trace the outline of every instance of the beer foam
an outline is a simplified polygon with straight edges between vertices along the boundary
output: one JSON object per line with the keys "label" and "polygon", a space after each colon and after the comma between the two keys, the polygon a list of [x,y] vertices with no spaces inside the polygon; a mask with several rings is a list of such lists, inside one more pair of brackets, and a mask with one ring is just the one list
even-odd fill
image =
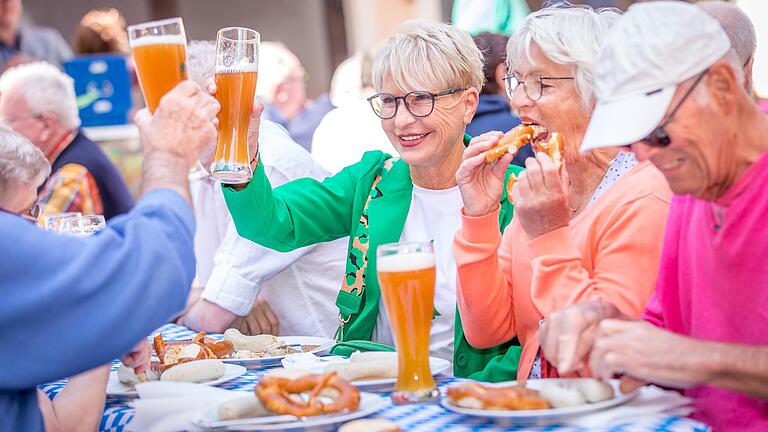
{"label": "beer foam", "polygon": [[242,73],[258,72],[258,64],[254,63],[246,62],[227,67],[221,66],[216,66],[216,73],[219,74]]}
{"label": "beer foam", "polygon": [[137,38],[130,41],[130,47],[132,48],[144,46],[157,45],[165,44],[166,45],[186,45],[186,38],[182,35],[149,35]]}
{"label": "beer foam", "polygon": [[394,272],[413,271],[431,268],[435,266],[434,254],[423,252],[414,252],[408,253],[383,256],[378,258],[377,268],[379,272]]}

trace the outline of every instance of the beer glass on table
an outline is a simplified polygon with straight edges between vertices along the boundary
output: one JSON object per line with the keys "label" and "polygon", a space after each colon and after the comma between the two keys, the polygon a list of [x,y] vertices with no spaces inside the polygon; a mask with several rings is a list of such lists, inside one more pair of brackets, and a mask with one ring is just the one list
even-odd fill
{"label": "beer glass on table", "polygon": [[141,89],[150,112],[154,113],[162,97],[175,86],[187,78],[186,63],[186,38],[181,17],[149,22],[128,26],[129,41]]}
{"label": "beer glass on table", "polygon": [[377,274],[380,288],[385,304],[398,355],[398,376],[395,390],[392,395],[392,401],[397,404],[423,402],[435,399],[440,395],[431,373],[429,361],[429,336],[434,307],[435,274],[435,261],[432,241],[423,243],[393,243],[380,245],[377,249]]}
{"label": "beer glass on table", "polygon": [[74,216],[62,218],[58,222],[58,233],[61,234],[82,237],[88,237],[104,229],[106,226],[105,218],[101,215],[88,215],[84,216]]}
{"label": "beer glass on table", "polygon": [[82,216],[81,212],[63,212],[44,217],[44,229],[48,231],[59,232],[59,224],[62,219],[75,216]]}
{"label": "beer glass on table", "polygon": [[248,128],[256,86],[258,70],[258,54],[260,39],[259,33],[250,29],[238,27],[220,29],[217,35],[216,64],[216,97],[221,107],[218,117],[219,122],[218,141],[213,161],[209,170],[211,178],[222,183],[233,184],[246,183],[252,176],[248,146]]}

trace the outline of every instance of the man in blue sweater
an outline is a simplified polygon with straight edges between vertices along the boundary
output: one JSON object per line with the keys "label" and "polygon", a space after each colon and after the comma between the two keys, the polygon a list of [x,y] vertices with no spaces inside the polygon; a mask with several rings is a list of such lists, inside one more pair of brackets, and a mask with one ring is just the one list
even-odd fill
{"label": "man in blue sweater", "polygon": [[0,295],[0,340],[4,341],[0,350],[0,431],[36,431],[44,429],[35,391],[36,385],[76,374],[106,363],[128,352],[142,339],[184,307],[195,269],[193,246],[194,223],[187,180],[188,171],[205,145],[215,138],[218,102],[193,82],[183,82],[164,97],[153,117],[144,109],[136,117],[144,150],[143,197],[131,212],[114,218],[105,230],[90,238],[64,237],[40,230],[23,218],[9,212],[0,212]]}

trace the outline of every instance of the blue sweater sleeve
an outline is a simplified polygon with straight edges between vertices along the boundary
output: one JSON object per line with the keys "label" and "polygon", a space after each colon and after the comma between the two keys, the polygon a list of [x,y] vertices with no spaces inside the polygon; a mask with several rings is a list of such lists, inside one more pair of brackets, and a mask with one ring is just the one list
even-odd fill
{"label": "blue sweater sleeve", "polygon": [[169,190],[156,190],[143,197],[132,211],[112,219],[105,230],[89,238],[60,236],[40,230],[22,219],[11,215],[0,214],[0,338],[0,358],[4,359],[0,372],[0,390],[21,389],[69,376],[107,362],[126,353],[138,342],[184,307],[194,274],[193,230],[194,224],[191,208],[178,194]]}

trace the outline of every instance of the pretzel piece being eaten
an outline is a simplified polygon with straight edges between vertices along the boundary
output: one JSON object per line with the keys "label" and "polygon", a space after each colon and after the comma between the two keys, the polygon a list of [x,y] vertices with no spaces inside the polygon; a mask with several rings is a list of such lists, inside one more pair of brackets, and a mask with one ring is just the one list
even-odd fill
{"label": "pretzel piece being eaten", "polygon": [[[256,396],[267,409],[277,414],[287,414],[299,417],[304,417],[338,412],[347,410],[352,411],[358,409],[360,401],[360,395],[358,390],[348,382],[337,376],[335,372],[325,374],[308,374],[292,380],[288,378],[269,376],[262,377],[255,389]],[[301,393],[310,393],[306,399],[301,397]],[[331,399],[330,403],[322,400],[321,396]]]}
{"label": "pretzel piece being eaten", "polygon": [[523,384],[511,387],[492,387],[473,382],[469,382],[449,387],[447,393],[449,400],[454,406],[471,409],[500,410],[534,410],[551,408],[549,402],[539,396],[538,391],[527,389]]}
{"label": "pretzel piece being eaten", "polygon": [[[553,160],[555,167],[558,171],[561,169],[563,162],[563,139],[562,134],[555,132],[550,134],[549,140],[543,141],[545,140],[534,141],[532,145],[534,152],[541,152],[545,153]],[[510,173],[507,183],[506,191],[509,202],[513,202],[512,195],[512,189],[517,180],[515,173]]]}
{"label": "pretzel piece being eaten", "polygon": [[486,163],[494,163],[508,153],[516,154],[520,148],[529,143],[534,141],[547,131],[543,127],[536,125],[532,125],[520,124],[504,134],[504,135],[495,146],[484,152],[485,160]]}
{"label": "pretzel piece being eaten", "polygon": [[234,351],[234,345],[229,341],[217,341],[213,339],[205,337],[205,332],[200,332],[190,341],[176,341],[166,342],[160,334],[155,335],[153,342],[154,348],[160,363],[160,367],[162,371],[178,364],[196,360],[213,359],[220,359],[229,357]]}

